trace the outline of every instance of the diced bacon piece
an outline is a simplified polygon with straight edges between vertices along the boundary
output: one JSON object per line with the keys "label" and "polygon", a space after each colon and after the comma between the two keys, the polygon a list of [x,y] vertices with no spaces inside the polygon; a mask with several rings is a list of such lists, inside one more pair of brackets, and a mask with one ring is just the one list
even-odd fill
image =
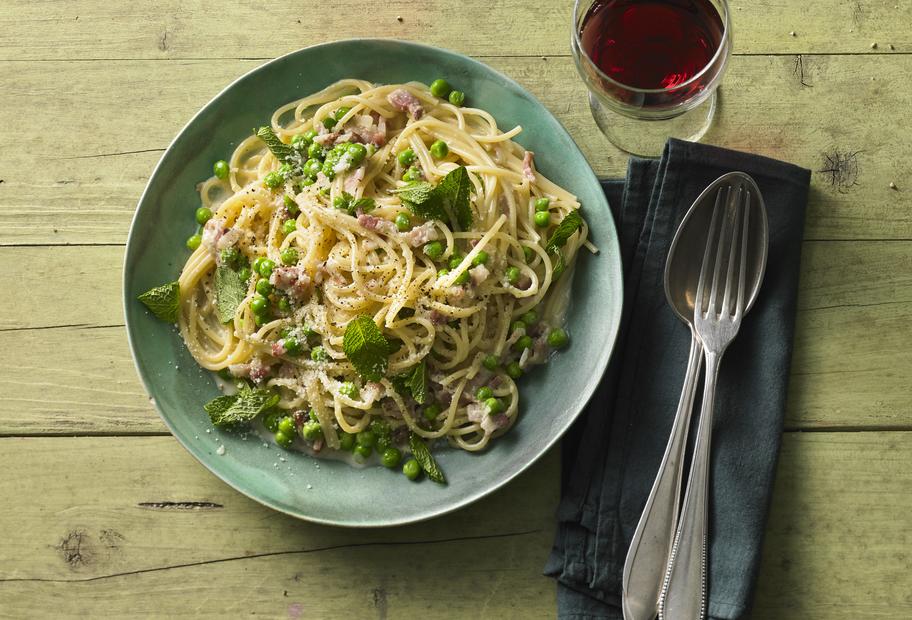
{"label": "diced bacon piece", "polygon": [[282,340],[272,343],[271,347],[271,351],[273,356],[278,357],[284,355],[286,352],[286,350]]}
{"label": "diced bacon piece", "polygon": [[249,378],[257,384],[261,383],[270,373],[270,367],[259,357],[254,357],[249,364]]}
{"label": "diced bacon piece", "polygon": [[485,280],[490,276],[490,272],[485,265],[481,264],[469,269],[469,273],[472,282],[474,286],[478,286]]}
{"label": "diced bacon piece", "polygon": [[406,234],[410,247],[418,247],[438,238],[437,227],[431,222],[427,222],[419,226],[414,228]]}
{"label": "diced bacon piece", "polygon": [[438,325],[445,324],[448,320],[446,316],[434,309],[430,314],[429,319],[433,325]]}
{"label": "diced bacon piece", "polygon": [[485,416],[485,407],[478,403],[472,403],[466,407],[466,411],[467,415],[469,421],[474,422],[482,422]]}
{"label": "diced bacon piece", "polygon": [[232,227],[219,237],[215,245],[216,249],[220,251],[235,246],[238,242],[242,235],[241,231]]}
{"label": "diced bacon piece", "polygon": [[317,438],[319,439],[314,440],[312,447],[313,451],[315,452],[319,452],[323,449],[324,445],[324,440],[321,438]]}
{"label": "diced bacon piece", "polygon": [[355,169],[351,174],[347,175],[344,181],[344,189],[351,194],[354,194],[357,190],[365,175],[366,168],[362,165]]}
{"label": "diced bacon piece", "polygon": [[303,268],[295,266],[287,267],[276,267],[270,278],[270,282],[276,288],[285,292],[294,300],[300,302],[309,298],[312,288],[312,282],[310,277]]}
{"label": "diced bacon piece", "polygon": [[313,280],[314,284],[318,286],[322,284],[326,280],[330,278],[332,274],[326,267],[326,262],[324,261],[317,266]]}
{"label": "diced bacon piece", "polygon": [[414,120],[420,119],[424,113],[424,109],[420,102],[412,93],[407,90],[401,88],[393,91],[389,94],[387,98],[390,104],[396,109],[404,112],[407,111]]}
{"label": "diced bacon piece", "polygon": [[339,132],[335,131],[318,135],[313,138],[313,142],[321,145],[326,146],[333,145],[336,141],[340,134]]}
{"label": "diced bacon piece", "polygon": [[534,152],[529,151],[525,151],[522,166],[523,176],[532,183],[536,180],[534,166]]}
{"label": "diced bacon piece", "polygon": [[211,252],[215,251],[218,243],[228,229],[224,227],[224,220],[220,218],[212,218],[204,225],[201,237],[201,244]]}
{"label": "diced bacon piece", "polygon": [[395,234],[398,232],[393,222],[373,216],[365,214],[358,215],[358,223],[366,229],[389,235]]}

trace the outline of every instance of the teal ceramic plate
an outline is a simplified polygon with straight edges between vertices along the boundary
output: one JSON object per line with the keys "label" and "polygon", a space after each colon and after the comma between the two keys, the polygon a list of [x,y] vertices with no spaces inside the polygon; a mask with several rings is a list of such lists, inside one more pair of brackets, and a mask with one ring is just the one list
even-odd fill
{"label": "teal ceramic plate", "polygon": [[[386,40],[348,40],[303,49],[270,62],[241,77],[208,103],[176,137],[155,169],[138,205],[128,239],[124,269],[124,304],[131,349],[137,369],[164,422],[184,447],[212,472],[240,492],[272,508],[313,522],[360,527],[397,525],[431,518],[467,505],[509,482],[548,450],[571,424],[592,394],[608,362],[620,320],[622,294],[620,261],[615,228],[599,183],[573,140],[545,107],[513,81],[485,65],[459,54],[417,44]],[[380,467],[356,469],[344,463],[281,451],[277,446],[213,429],[201,406],[219,393],[212,375],[199,369],[174,328],[154,319],[135,298],[145,290],[176,278],[189,253],[184,245],[198,201],[195,185],[211,174],[212,162],[226,157],[253,127],[265,124],[277,107],[349,76],[384,84],[417,80],[427,83],[442,75],[468,94],[471,105],[490,111],[504,130],[519,124],[525,129],[517,141],[535,153],[538,170],[579,197],[599,255],[582,252],[573,287],[573,301],[567,321],[573,344],[548,364],[527,374],[521,381],[522,398],[520,420],[509,433],[480,455],[445,448],[436,455],[450,482],[445,487],[426,480],[412,484],[404,476]]]}

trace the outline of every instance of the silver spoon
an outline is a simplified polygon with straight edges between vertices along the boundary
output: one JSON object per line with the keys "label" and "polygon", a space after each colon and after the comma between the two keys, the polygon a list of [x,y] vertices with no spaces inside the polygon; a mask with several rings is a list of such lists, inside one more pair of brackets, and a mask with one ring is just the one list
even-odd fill
{"label": "silver spoon", "polygon": [[[765,210],[757,186],[747,174],[735,172],[724,175],[708,186],[695,201],[683,218],[670,247],[665,267],[664,284],[667,301],[675,313],[689,328],[692,338],[686,374],[673,425],[661,464],[627,554],[622,580],[622,607],[625,620],[653,620],[658,612],[658,603],[677,525],[683,469],[682,465],[698,377],[702,367],[703,347],[693,327],[694,306],[704,251],[708,240],[713,212],[720,192],[734,185],[751,187],[755,204],[760,206],[756,213],[762,212],[765,227]],[[758,273],[751,268],[753,285],[747,289],[746,313],[754,303],[760,286],[765,258]]]}

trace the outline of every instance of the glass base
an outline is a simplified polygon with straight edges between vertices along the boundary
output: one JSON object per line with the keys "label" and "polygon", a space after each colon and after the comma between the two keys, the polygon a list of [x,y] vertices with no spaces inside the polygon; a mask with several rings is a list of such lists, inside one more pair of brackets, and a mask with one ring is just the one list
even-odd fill
{"label": "glass base", "polygon": [[713,92],[705,101],[690,110],[670,119],[658,120],[636,119],[617,113],[601,103],[591,91],[589,97],[590,108],[596,124],[609,141],[620,149],[634,155],[645,157],[659,157],[662,153],[668,137],[694,142],[700,141],[711,125],[716,109],[717,93]]}

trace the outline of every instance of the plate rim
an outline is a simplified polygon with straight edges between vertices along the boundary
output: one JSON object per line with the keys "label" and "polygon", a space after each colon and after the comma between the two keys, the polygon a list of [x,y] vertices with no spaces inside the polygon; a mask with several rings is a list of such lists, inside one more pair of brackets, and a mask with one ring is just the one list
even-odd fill
{"label": "plate rim", "polygon": [[[122,265],[122,306],[131,359],[145,391],[170,434],[199,464],[236,492],[264,506],[297,519],[317,524],[356,529],[387,528],[422,522],[457,511],[501,489],[526,471],[552,450],[557,443],[578,419],[595,394],[600,381],[595,381],[589,386],[582,405],[548,441],[537,455],[518,466],[515,471],[480,491],[465,495],[444,506],[404,517],[388,518],[381,521],[359,520],[343,520],[306,515],[278,504],[262,494],[248,491],[214,469],[202,457],[196,448],[182,438],[152,395],[149,382],[141,367],[128,308],[135,300],[128,297],[130,271],[128,267],[133,263],[138,234],[136,223],[142,206],[165,161],[176,145],[200,117],[214,107],[222,96],[241,82],[279,62],[311,50],[345,44],[359,43],[400,45],[454,57],[481,70],[495,75],[507,85],[523,94],[547,114],[560,127],[576,152],[586,164],[584,174],[601,189],[600,181],[578,145],[561,121],[533,94],[511,77],[475,58],[449,49],[402,39],[370,37],[354,37],[330,41],[296,49],[271,59],[239,75],[208,100],[183,126],[174,136],[149,175],[144,188],[137,201],[128,232]],[[612,346],[604,348],[595,365],[603,377],[617,344],[624,301],[622,266],[618,231],[606,197],[602,193],[610,227],[614,233],[610,243],[611,254],[617,257],[612,285],[612,298],[615,302],[611,314],[612,319],[609,331]]]}

